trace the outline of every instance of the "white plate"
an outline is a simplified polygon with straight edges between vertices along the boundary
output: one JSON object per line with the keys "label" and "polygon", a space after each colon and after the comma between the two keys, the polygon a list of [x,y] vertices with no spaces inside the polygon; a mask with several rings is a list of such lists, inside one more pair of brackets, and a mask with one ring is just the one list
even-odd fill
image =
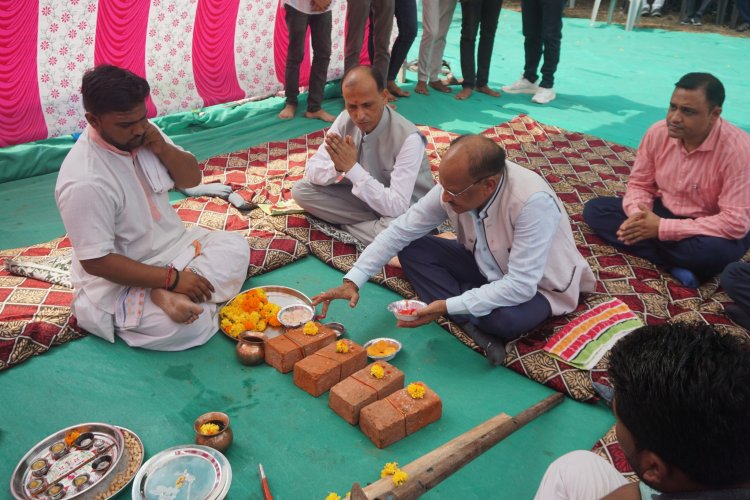
{"label": "white plate", "polygon": [[199,445],[182,445],[164,450],[147,461],[138,472],[133,482],[132,500],[184,500],[193,499],[220,500],[226,496],[231,482],[231,466],[222,453],[208,447]]}

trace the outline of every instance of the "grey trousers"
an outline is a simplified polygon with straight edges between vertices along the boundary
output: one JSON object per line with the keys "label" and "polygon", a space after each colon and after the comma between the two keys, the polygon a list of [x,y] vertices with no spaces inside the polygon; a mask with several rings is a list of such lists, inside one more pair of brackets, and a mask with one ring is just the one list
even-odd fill
{"label": "grey trousers", "polygon": [[418,64],[418,80],[424,82],[432,82],[438,79],[442,63],[447,33],[450,27],[457,1],[453,0],[423,0],[422,7],[422,25],[423,31],[419,49]]}
{"label": "grey trousers", "polygon": [[378,70],[382,76],[384,85],[387,76],[390,58],[390,40],[394,16],[394,0],[348,0],[347,15],[347,30],[345,40],[345,72],[359,64],[364,38],[365,27],[370,15],[371,9],[373,16],[373,35],[374,53],[372,66]]}
{"label": "grey trousers", "polygon": [[289,37],[289,41],[285,71],[285,84],[286,104],[297,106],[298,102],[300,66],[304,57],[304,53],[306,42],[306,32],[309,25],[313,55],[309,80],[309,90],[307,104],[307,111],[316,112],[320,110],[330,60],[331,48],[332,15],[330,11],[320,14],[309,15],[299,11],[288,5],[285,5],[286,21]]}
{"label": "grey trousers", "polygon": [[341,183],[323,186],[313,184],[306,179],[302,179],[295,184],[292,189],[292,195],[296,203],[310,214],[327,222],[338,225],[367,246],[380,232],[386,228],[393,218],[381,216],[375,212],[363,201],[352,194],[352,185],[345,178]]}

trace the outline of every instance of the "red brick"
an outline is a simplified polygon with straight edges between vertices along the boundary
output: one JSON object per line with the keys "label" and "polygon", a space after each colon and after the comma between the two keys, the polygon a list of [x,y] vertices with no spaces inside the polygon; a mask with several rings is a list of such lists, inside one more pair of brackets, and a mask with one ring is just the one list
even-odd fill
{"label": "red brick", "polygon": [[369,405],[362,409],[360,415],[360,427],[362,431],[377,447],[382,449],[430,424],[438,420],[442,414],[442,402],[435,392],[419,381],[426,389],[424,397],[420,399],[414,399],[409,396],[406,388],[400,390],[383,399]]}
{"label": "red brick", "polygon": [[[358,423],[361,409],[370,404],[389,395],[404,386],[404,374],[397,368],[384,361],[378,361],[362,369],[335,385],[331,390],[329,398],[329,407],[353,426]],[[370,374],[371,367],[376,364],[382,366],[384,370],[384,376],[381,380],[374,377]]]}
{"label": "red brick", "polygon": [[316,397],[321,395],[343,379],[365,366],[367,362],[367,355],[364,348],[349,340],[344,340],[349,346],[349,351],[345,353],[337,352],[336,343],[332,343],[322,348],[310,356],[300,361],[294,365],[294,382],[297,386]]}
{"label": "red brick", "polygon": [[265,343],[265,361],[282,373],[287,373],[292,371],[295,363],[336,340],[336,335],[334,331],[320,323],[316,323],[319,330],[318,334],[313,336],[304,334],[302,328],[290,329],[286,333],[268,340]]}

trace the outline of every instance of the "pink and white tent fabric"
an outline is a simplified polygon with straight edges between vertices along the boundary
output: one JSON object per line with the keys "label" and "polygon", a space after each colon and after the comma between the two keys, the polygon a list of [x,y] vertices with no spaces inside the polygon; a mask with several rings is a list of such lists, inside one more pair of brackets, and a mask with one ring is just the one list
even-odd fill
{"label": "pink and white tent fabric", "polygon": [[[85,124],[79,89],[81,77],[85,70],[103,62],[125,67],[147,79],[153,88],[148,104],[149,117],[163,115],[246,98],[272,95],[283,89],[284,67],[288,42],[282,0],[0,0],[0,147],[81,131]],[[346,0],[334,0],[333,13],[332,54],[328,80],[340,78],[343,72]],[[306,86],[309,75],[310,53],[309,42],[299,85]]]}

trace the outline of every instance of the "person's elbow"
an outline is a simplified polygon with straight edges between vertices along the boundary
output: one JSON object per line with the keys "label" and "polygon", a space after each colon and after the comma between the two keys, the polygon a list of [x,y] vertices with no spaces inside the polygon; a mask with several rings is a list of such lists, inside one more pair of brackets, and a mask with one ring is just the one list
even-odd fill
{"label": "person's elbow", "polygon": [[107,261],[108,254],[107,256],[91,259],[84,260],[80,260],[81,267],[83,268],[85,272],[93,276],[102,277],[104,273],[108,266]]}

